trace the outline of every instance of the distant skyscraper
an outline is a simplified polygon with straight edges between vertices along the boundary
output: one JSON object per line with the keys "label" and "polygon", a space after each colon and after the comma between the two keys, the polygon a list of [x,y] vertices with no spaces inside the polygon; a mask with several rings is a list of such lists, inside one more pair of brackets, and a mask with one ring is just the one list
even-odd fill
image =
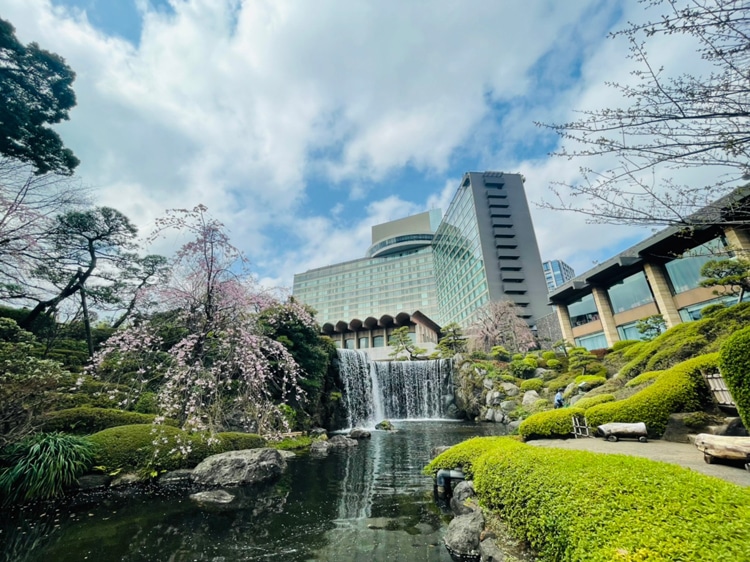
{"label": "distant skyscraper", "polygon": [[574,270],[566,263],[560,260],[543,261],[543,268],[548,290],[551,291],[560,286],[575,276]]}

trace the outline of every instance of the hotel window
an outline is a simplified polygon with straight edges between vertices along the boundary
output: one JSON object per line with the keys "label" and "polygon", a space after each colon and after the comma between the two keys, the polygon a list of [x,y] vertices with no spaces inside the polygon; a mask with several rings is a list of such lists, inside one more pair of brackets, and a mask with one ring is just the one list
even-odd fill
{"label": "hotel window", "polygon": [[711,260],[720,259],[728,257],[726,249],[726,241],[722,238],[718,238],[685,252],[682,257],[666,263],[665,268],[675,294],[685,292],[699,287],[702,278],[700,271],[704,264]]}
{"label": "hotel window", "polygon": [[373,347],[384,347],[384,336],[374,336],[373,339]]}
{"label": "hotel window", "polygon": [[584,337],[576,338],[574,340],[577,346],[583,347],[589,350],[599,349],[603,349],[608,347],[607,343],[606,338],[603,332],[598,333],[589,335]]}
{"label": "hotel window", "polygon": [[644,273],[639,272],[622,280],[608,289],[608,294],[614,313],[622,312],[653,302],[653,297]]}
{"label": "hotel window", "polygon": [[588,294],[577,301],[568,305],[568,311],[570,318],[572,327],[579,326],[599,319],[598,311],[595,304],[592,294]]}
{"label": "hotel window", "polygon": [[360,337],[359,340],[359,348],[361,349],[365,348],[369,348],[369,337]]}

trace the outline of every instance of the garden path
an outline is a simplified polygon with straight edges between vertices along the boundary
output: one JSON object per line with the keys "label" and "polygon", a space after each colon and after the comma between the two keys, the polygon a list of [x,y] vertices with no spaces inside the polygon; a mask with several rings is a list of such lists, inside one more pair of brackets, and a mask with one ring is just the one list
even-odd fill
{"label": "garden path", "polygon": [[679,465],[694,471],[719,478],[743,486],[750,487],[750,472],[741,468],[741,465],[719,464],[708,464],[704,462],[702,453],[692,444],[670,442],[659,440],[642,443],[635,440],[621,440],[617,442],[609,442],[599,438],[583,438],[579,439],[556,439],[534,440],[528,441],[529,445],[544,447],[553,447],[574,450],[583,450],[600,453],[632,455]]}

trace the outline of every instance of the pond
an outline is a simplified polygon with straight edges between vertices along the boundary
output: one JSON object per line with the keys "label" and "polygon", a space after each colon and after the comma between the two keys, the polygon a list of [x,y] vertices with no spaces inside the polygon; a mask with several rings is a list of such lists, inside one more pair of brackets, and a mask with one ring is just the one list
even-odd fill
{"label": "pond", "polygon": [[432,421],[395,422],[396,432],[374,431],[371,438],[350,449],[332,451],[327,457],[317,458],[304,454],[292,459],[282,479],[273,486],[228,490],[237,497],[231,504],[202,508],[189,499],[188,491],[138,490],[73,498],[59,505],[24,510],[4,516],[0,525],[0,550],[4,560],[16,562],[143,561],[191,562],[196,561],[222,562],[275,560],[280,561],[451,561],[441,540],[451,516],[441,511],[433,500],[432,480],[421,473],[434,446],[455,444],[471,437],[500,431],[504,425]]}

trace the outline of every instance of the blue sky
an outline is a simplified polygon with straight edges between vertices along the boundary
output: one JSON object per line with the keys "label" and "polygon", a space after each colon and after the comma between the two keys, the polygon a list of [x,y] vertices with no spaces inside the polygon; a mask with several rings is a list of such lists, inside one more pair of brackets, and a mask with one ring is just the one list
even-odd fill
{"label": "blue sky", "polygon": [[[627,44],[606,34],[644,16],[642,4],[617,0],[433,1],[405,0],[245,0],[0,0],[0,16],[13,23],[22,42],[34,41],[64,57],[77,74],[75,86],[79,104],[58,131],[82,161],[77,176],[94,190],[95,203],[119,208],[146,232],[165,209],[203,204],[229,228],[233,242],[246,252],[264,284],[291,287],[293,273],[362,256],[369,245],[371,225],[436,207],[445,210],[464,171],[497,170],[524,174],[542,258],[565,260],[580,273],[652,232],[645,228],[587,224],[581,216],[541,209],[534,205],[549,197],[550,181],[577,181],[579,163],[546,156],[559,140],[533,123],[570,121],[576,109],[608,106],[614,100],[604,81],[630,80]],[[678,41],[654,45],[660,62],[687,65]],[[150,251],[169,253],[175,249],[168,240]],[[603,170],[612,162],[602,161],[595,164]]]}

